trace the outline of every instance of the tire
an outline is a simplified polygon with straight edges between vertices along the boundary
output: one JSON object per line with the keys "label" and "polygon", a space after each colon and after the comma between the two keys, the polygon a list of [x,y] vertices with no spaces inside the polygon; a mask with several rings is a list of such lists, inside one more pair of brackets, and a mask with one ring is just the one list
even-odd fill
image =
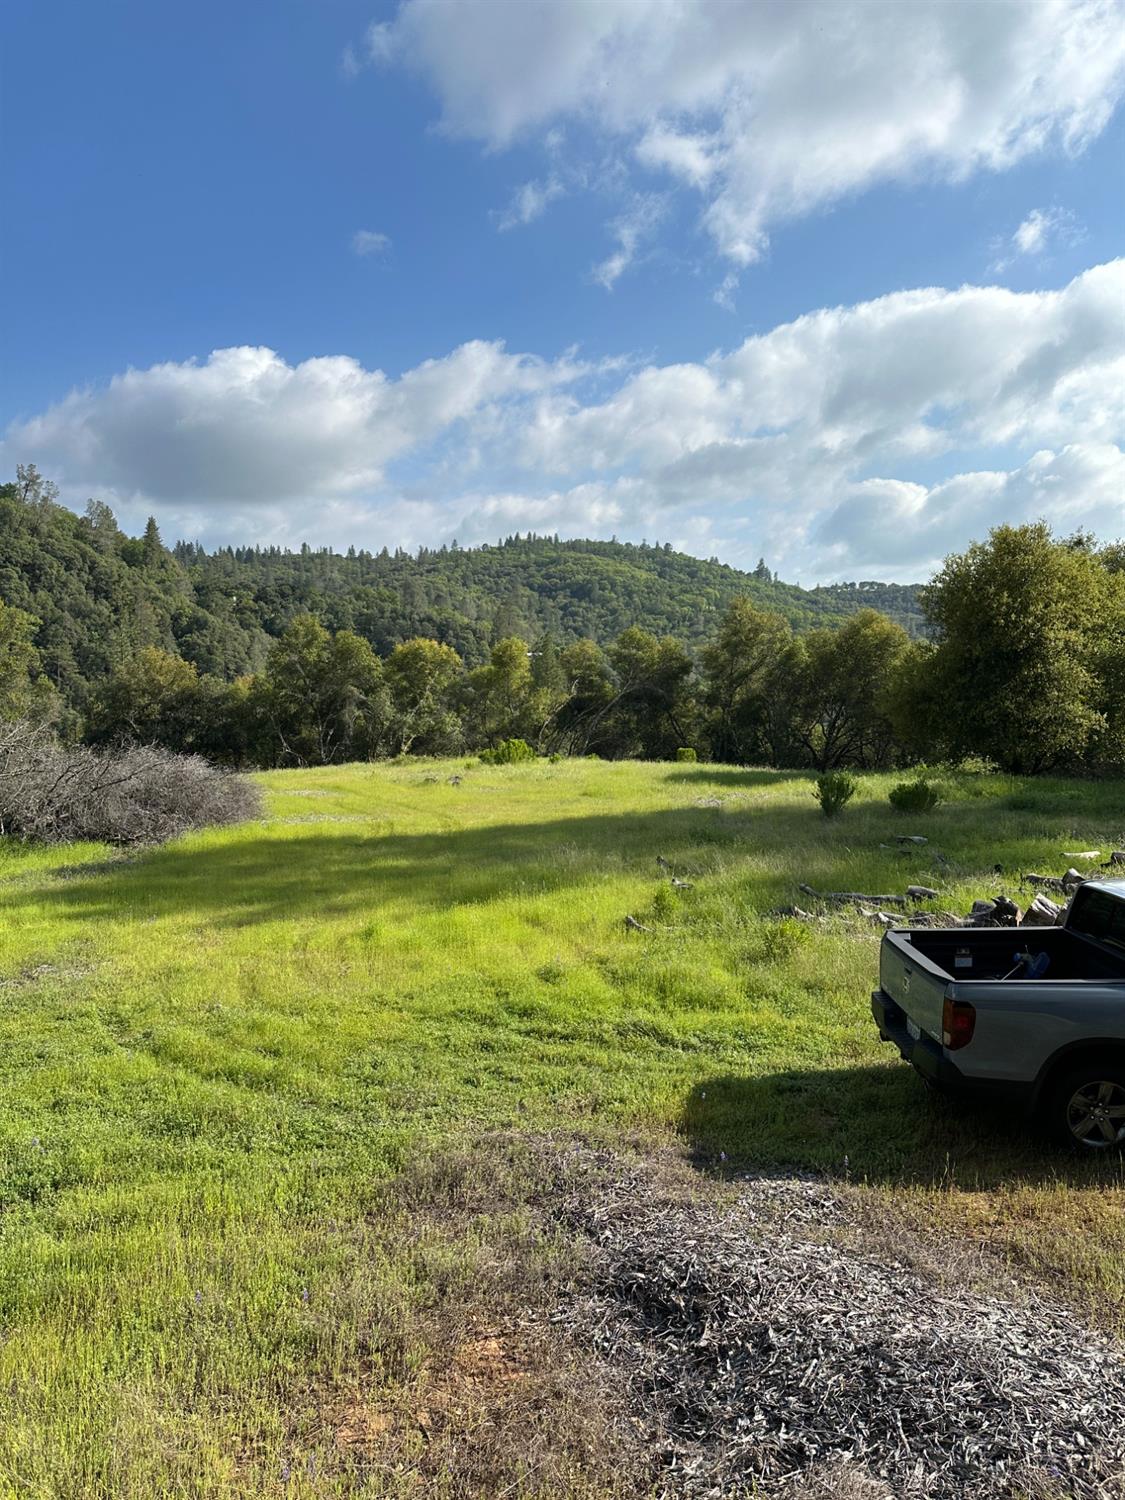
{"label": "tire", "polygon": [[1048,1121],[1055,1136],[1075,1151],[1085,1155],[1094,1155],[1125,1148],[1125,1066],[1115,1060],[1101,1064],[1093,1060],[1065,1072],[1052,1088],[1048,1104]]}

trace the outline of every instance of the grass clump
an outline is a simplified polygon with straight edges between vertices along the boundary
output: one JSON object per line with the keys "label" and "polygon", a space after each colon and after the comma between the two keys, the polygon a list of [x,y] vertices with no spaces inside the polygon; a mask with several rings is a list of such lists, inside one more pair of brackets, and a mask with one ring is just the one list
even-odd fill
{"label": "grass clump", "polygon": [[913,780],[901,782],[892,787],[888,795],[889,804],[897,811],[913,815],[932,812],[941,803],[941,796],[938,788],[922,776]]}
{"label": "grass clump", "polygon": [[844,807],[855,796],[858,786],[856,779],[850,773],[842,771],[826,772],[818,777],[815,785],[814,796],[818,802],[825,817],[832,818],[838,815]]}

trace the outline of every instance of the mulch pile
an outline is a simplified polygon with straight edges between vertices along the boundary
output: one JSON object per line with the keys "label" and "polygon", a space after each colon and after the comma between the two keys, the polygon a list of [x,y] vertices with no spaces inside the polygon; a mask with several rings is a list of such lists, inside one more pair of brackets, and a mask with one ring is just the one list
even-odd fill
{"label": "mulch pile", "polygon": [[664,1494],[679,1497],[797,1494],[807,1474],[829,1468],[879,1481],[872,1494],[933,1500],[980,1500],[1043,1495],[1119,1500],[1125,1493],[1125,1353],[1062,1309],[1030,1294],[1018,1302],[941,1289],[904,1265],[816,1239],[816,1227],[844,1219],[844,1210],[826,1183],[802,1178],[746,1178],[734,1206],[719,1206],[667,1190],[643,1162],[578,1147],[551,1214],[594,1247],[591,1278],[555,1315],[577,1339],[596,1350],[628,1384],[631,1406],[664,1452]]}

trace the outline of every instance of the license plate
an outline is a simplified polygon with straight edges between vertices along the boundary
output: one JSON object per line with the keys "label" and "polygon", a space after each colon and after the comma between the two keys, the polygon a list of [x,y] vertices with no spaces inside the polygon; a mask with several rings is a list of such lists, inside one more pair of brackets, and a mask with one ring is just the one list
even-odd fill
{"label": "license plate", "polygon": [[906,1029],[909,1036],[914,1040],[919,1040],[921,1036],[921,1029],[919,1025],[911,1019],[907,1018],[906,1025]]}

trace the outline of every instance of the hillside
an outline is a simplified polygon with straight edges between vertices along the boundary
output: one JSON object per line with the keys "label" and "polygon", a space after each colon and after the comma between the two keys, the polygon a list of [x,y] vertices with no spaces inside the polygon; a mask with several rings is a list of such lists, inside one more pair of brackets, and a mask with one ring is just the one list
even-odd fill
{"label": "hillside", "polygon": [[838,623],[863,606],[874,606],[917,633],[923,628],[916,587],[867,583],[809,590],[775,581],[764,566],[752,574],[656,545],[516,537],[496,546],[389,553],[250,547],[209,552],[189,542],[166,549],[152,521],[141,539],[124,535],[108,507],[93,501],[83,517],[56,503],[51,487],[34,476],[32,484],[0,486],[0,600],[37,618],[36,642],[47,673],[70,701],[81,705],[90,686],[147,644],[174,650],[206,672],[229,678],[260,668],[269,645],[301,611],[312,611],[331,629],[353,628],[384,655],[400,641],[422,634],[452,645],[470,666],[481,663],[495,640],[514,633],[534,641],[550,631],[561,644],[588,635],[604,645],[634,623],[697,647],[711,636],[728,601],[742,594],[783,615],[797,630]]}

